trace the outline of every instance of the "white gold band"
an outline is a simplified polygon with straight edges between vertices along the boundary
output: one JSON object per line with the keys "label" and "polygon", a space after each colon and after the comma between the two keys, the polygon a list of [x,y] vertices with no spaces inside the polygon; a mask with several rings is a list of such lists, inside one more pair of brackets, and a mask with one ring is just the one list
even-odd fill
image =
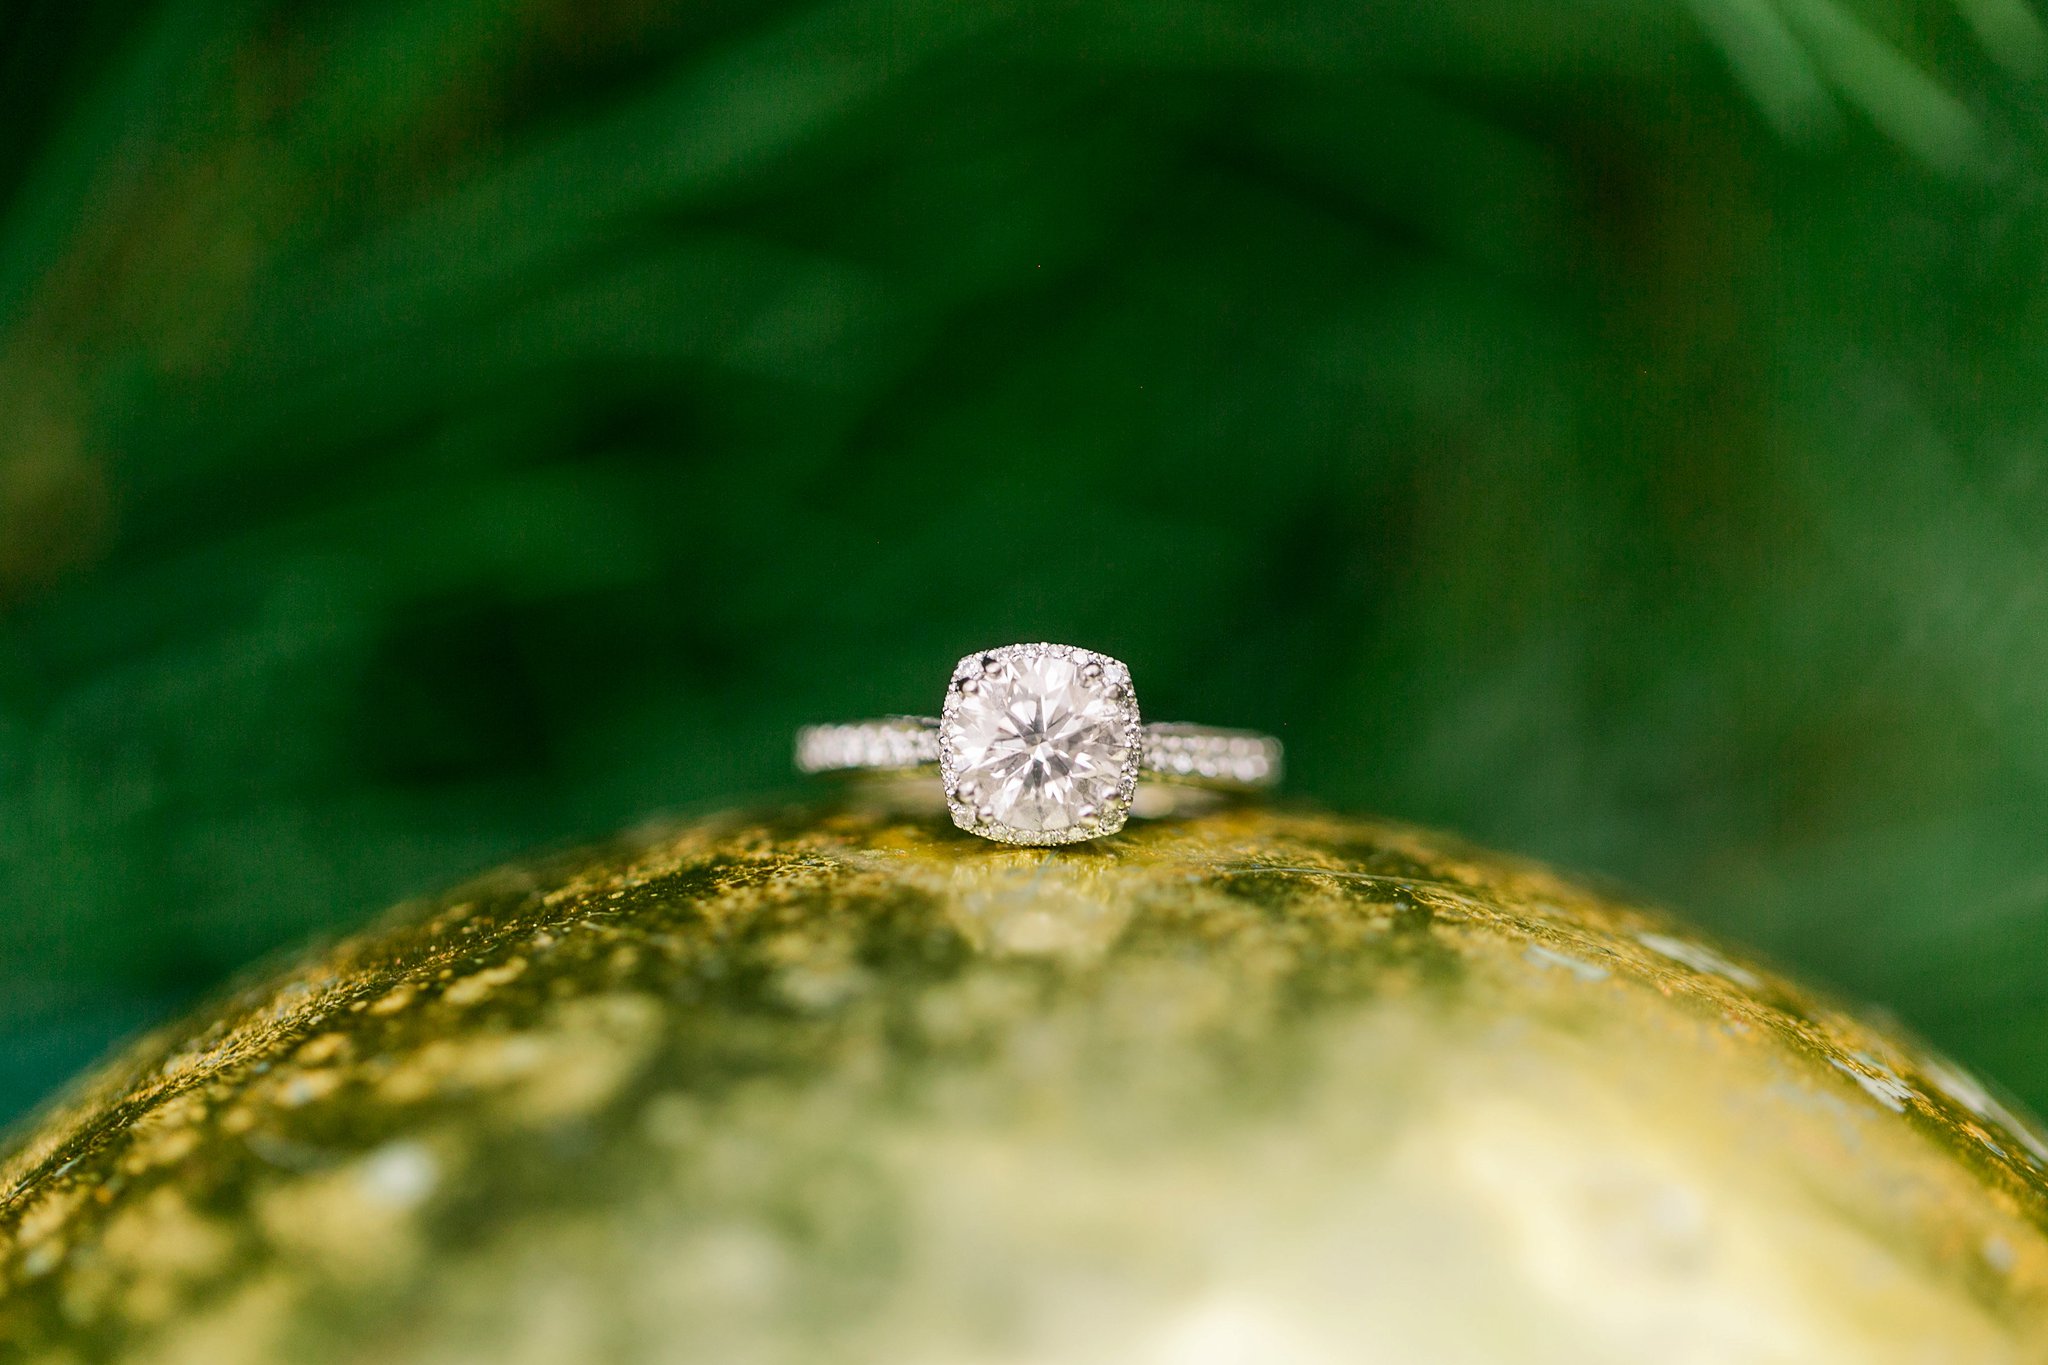
{"label": "white gold band", "polygon": [[[1278,739],[1254,732],[1174,723],[1150,723],[1143,726],[1140,772],[1156,779],[1231,790],[1256,791],[1275,787],[1281,779],[1283,746]],[[848,723],[805,726],[797,732],[795,766],[803,773],[854,772],[899,772],[936,767],[940,764],[939,718],[902,716]]]}

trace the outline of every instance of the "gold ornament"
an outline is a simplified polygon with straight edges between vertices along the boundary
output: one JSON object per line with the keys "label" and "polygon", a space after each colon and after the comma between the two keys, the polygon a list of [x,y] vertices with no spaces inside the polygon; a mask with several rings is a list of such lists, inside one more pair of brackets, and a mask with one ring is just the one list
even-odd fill
{"label": "gold ornament", "polygon": [[505,869],[389,921],[134,1047],[31,1126],[0,1169],[0,1360],[323,1365],[328,1362],[890,1362],[894,1365],[1454,1365],[1458,1362],[2034,1362],[2048,1358],[2048,1147],[1967,1075],[1658,917],[1519,862],[1406,827],[1308,814],[1224,811],[1063,850],[996,848],[933,819],[854,807],[709,819],[545,865]]}

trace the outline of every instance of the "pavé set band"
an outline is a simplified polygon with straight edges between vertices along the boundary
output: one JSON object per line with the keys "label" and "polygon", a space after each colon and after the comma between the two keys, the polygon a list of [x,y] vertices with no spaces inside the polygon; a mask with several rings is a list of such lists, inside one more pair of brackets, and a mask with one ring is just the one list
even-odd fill
{"label": "pav\u00e9 set band", "polygon": [[1037,845],[1069,843],[1104,836],[1123,828],[1140,778],[1239,792],[1265,791],[1279,782],[1283,745],[1269,735],[1201,726],[1142,722],[1127,667],[1112,657],[1067,645],[1014,644],[969,655],[954,669],[939,718],[907,716],[802,728],[797,735],[796,766],[803,772],[910,772],[937,767],[954,822],[963,829],[1000,842]]}

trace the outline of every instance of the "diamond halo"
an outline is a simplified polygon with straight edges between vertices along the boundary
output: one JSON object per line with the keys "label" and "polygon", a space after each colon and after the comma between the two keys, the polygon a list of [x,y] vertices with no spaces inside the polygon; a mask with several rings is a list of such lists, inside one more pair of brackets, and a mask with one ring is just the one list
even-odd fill
{"label": "diamond halo", "polygon": [[938,728],[938,753],[948,806],[955,825],[983,837],[1011,844],[1056,845],[1097,838],[1123,828],[1134,797],[1143,747],[1142,725],[1127,666],[1106,655],[1066,645],[1033,642],[980,651],[963,658],[952,674]]}

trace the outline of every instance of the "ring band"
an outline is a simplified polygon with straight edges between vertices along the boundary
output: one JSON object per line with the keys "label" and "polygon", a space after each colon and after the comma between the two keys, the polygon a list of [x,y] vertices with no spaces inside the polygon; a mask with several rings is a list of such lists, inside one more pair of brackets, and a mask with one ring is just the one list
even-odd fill
{"label": "ring band", "polygon": [[[1277,739],[1251,731],[1173,723],[1144,724],[1140,768],[1141,776],[1229,791],[1252,792],[1267,790],[1277,785],[1281,772],[1282,744]],[[939,767],[939,721],[938,717],[896,716],[857,722],[803,726],[798,732],[796,767],[807,775],[840,772],[908,772]]]}
{"label": "ring band", "polygon": [[848,723],[805,726],[797,734],[795,765],[804,773],[912,773],[937,769],[956,825],[987,838],[1018,844],[1060,844],[1112,834],[1126,822],[1138,777],[1238,794],[1269,790],[1281,780],[1281,741],[1256,732],[1195,725],[1141,722],[1127,667],[1108,656],[1066,645],[1016,644],[968,655],[955,668],[940,717],[898,716]]}

